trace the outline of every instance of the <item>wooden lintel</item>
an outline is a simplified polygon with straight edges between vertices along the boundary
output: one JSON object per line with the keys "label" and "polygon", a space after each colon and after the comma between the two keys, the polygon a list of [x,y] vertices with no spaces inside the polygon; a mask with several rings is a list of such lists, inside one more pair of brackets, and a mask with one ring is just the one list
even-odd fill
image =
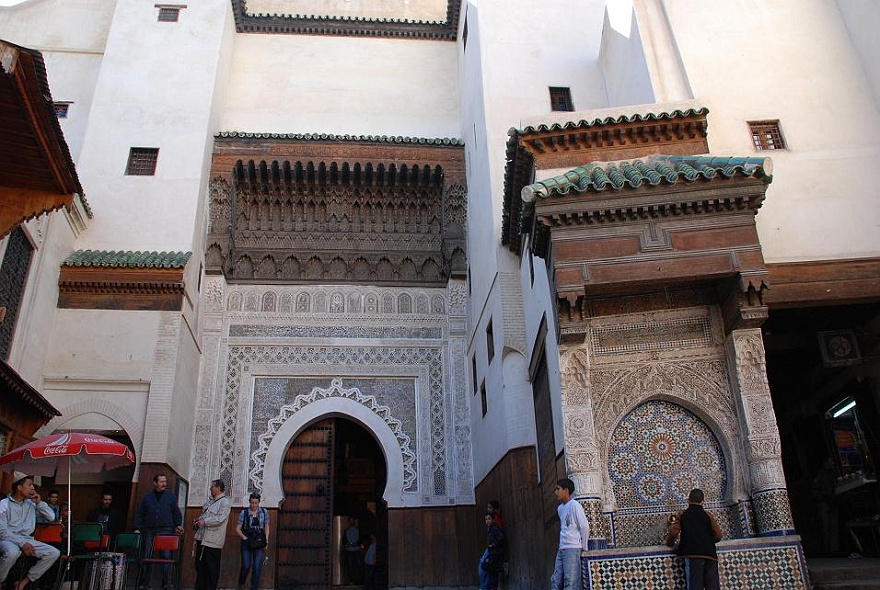
{"label": "wooden lintel", "polygon": [[767,264],[771,287],[765,297],[766,304],[771,307],[807,307],[823,305],[834,305],[880,301],[880,258],[859,259]]}

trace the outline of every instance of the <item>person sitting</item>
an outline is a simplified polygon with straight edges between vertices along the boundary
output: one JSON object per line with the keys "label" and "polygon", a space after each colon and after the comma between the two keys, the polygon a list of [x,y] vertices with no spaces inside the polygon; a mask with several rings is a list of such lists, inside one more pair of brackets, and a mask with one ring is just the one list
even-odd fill
{"label": "person sitting", "polygon": [[41,500],[39,495],[35,490],[32,476],[19,472],[14,472],[12,490],[10,494],[0,502],[0,578],[0,584],[3,584],[20,555],[34,557],[38,560],[15,585],[15,590],[23,590],[31,582],[38,580],[58,559],[60,555],[59,549],[35,540],[33,536],[36,525],[36,516],[38,512],[48,519],[55,519],[55,513],[47,503]]}
{"label": "person sitting", "polygon": [[101,524],[103,529],[103,533],[110,536],[110,544],[122,527],[123,519],[121,514],[117,511],[113,505],[114,496],[112,491],[106,489],[102,494],[100,505],[90,511],[87,516],[88,522],[96,522]]}

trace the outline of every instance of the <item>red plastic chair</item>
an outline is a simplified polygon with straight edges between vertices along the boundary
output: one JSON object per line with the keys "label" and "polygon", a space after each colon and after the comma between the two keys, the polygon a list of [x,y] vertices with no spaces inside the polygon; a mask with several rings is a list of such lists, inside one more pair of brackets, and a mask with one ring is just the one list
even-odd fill
{"label": "red plastic chair", "polygon": [[[151,565],[170,566],[169,582],[172,587],[177,588],[177,564],[179,556],[180,538],[178,535],[156,535],[153,539],[152,551],[150,556],[141,559],[141,571],[143,571]],[[171,558],[166,558],[160,557],[162,552],[171,552]],[[137,580],[138,588],[142,580]],[[150,579],[145,582],[149,585]]]}
{"label": "red plastic chair", "polygon": [[110,541],[110,534],[102,534],[100,541],[91,540],[91,541],[83,541],[83,547],[91,551],[106,551],[109,549]]}
{"label": "red plastic chair", "polygon": [[63,541],[63,525],[59,523],[55,523],[51,524],[41,524],[37,525],[34,534],[35,540],[52,545],[60,546]]}

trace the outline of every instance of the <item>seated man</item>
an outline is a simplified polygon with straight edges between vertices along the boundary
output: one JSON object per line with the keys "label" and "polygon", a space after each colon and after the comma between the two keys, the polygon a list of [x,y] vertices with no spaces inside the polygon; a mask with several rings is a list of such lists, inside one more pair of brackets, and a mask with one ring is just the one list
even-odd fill
{"label": "seated man", "polygon": [[15,590],[23,590],[29,583],[38,579],[58,560],[60,553],[58,549],[35,540],[33,536],[36,524],[36,515],[38,511],[47,518],[54,519],[54,513],[47,503],[40,500],[39,494],[35,491],[32,477],[16,471],[13,477],[12,491],[7,498],[0,500],[0,584],[4,583],[11,569],[21,554],[36,558],[37,562],[26,573],[24,577],[16,582]]}

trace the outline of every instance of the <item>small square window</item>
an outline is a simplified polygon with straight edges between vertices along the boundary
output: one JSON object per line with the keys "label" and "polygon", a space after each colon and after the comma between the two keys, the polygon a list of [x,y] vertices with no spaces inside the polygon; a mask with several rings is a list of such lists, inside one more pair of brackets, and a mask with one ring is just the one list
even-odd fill
{"label": "small square window", "polygon": [[132,147],[130,151],[129,157],[126,169],[126,175],[154,175],[156,168],[159,148],[152,148]]}
{"label": "small square window", "polygon": [[157,22],[178,22],[180,10],[187,7],[184,5],[155,5],[159,10]]}
{"label": "small square window", "polygon": [[67,102],[55,102],[53,105],[54,111],[57,118],[62,119],[67,118],[68,116],[69,107],[71,103]]}
{"label": "small square window", "polygon": [[574,111],[570,88],[566,87],[550,87],[549,90],[552,111]]}
{"label": "small square window", "polygon": [[769,121],[756,121],[748,123],[752,134],[753,142],[757,151],[786,149],[786,145],[782,137],[778,120],[773,120]]}

